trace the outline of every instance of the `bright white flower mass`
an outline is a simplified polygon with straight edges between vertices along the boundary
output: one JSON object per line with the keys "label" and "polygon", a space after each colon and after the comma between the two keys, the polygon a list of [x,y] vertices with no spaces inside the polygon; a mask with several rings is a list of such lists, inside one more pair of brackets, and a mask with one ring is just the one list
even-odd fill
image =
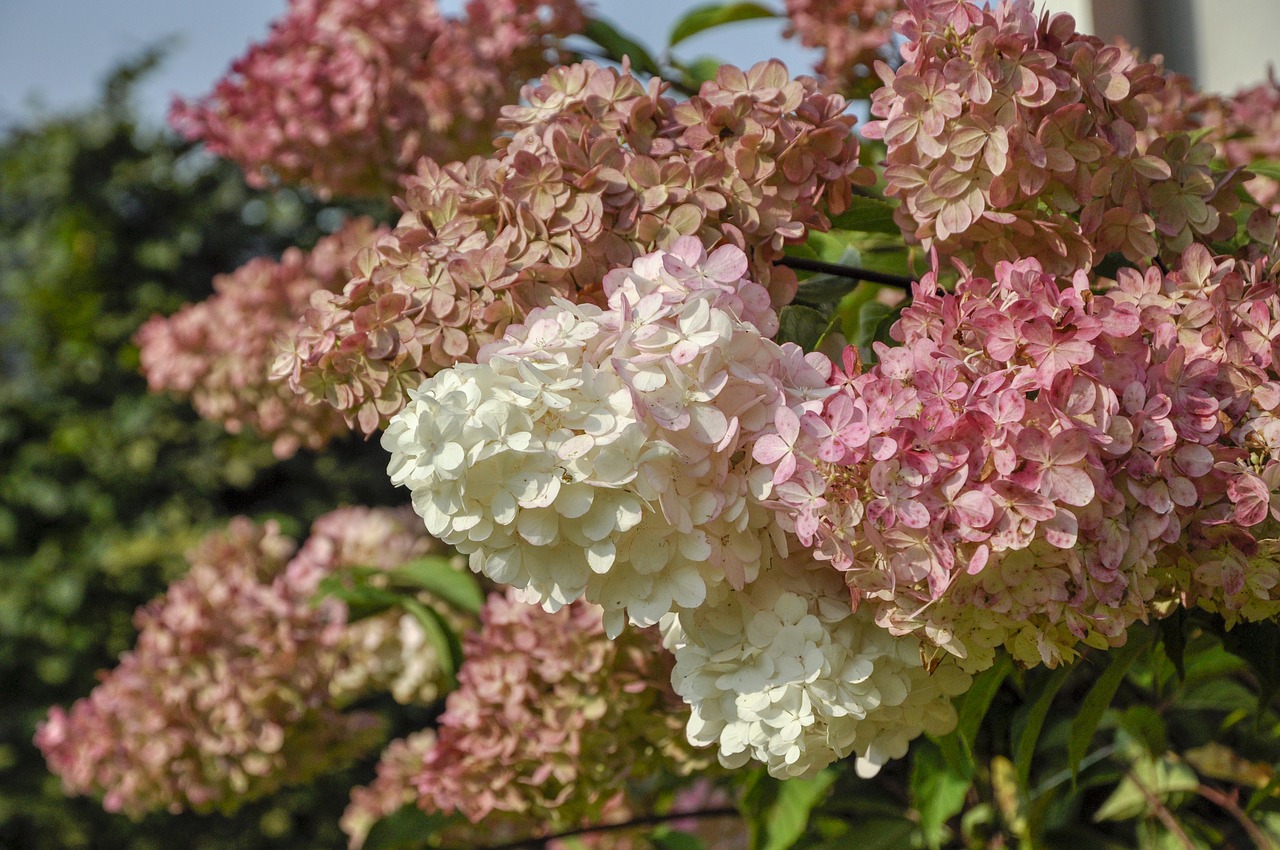
{"label": "bright white flower mass", "polygon": [[765,289],[746,279],[747,257],[732,246],[708,254],[692,237],[604,277],[607,309],[559,301],[537,310],[480,353],[479,362],[449,368],[423,382],[383,435],[392,481],[407,488],[430,533],[469,556],[471,567],[553,611],[582,597],[603,607],[608,635],[665,621],[666,637],[678,660],[675,688],[695,709],[688,735],[694,744],[718,744],[725,765],[758,758],[777,776],[805,775],[853,751],[871,766],[905,753],[906,743],[923,729],[938,731],[955,721],[945,697],[964,689],[968,679],[949,666],[930,677],[921,668],[917,641],[892,637],[875,627],[868,612],[853,614],[841,576],[825,565],[816,572],[784,557],[793,549],[767,504],[774,472],[752,456],[756,437],[774,430],[776,415],[821,410],[832,372],[830,360],[770,340],[778,324]]}
{"label": "bright white flower mass", "polygon": [[747,259],[735,247],[720,248],[708,257],[697,239],[682,239],[671,252],[649,255],[604,279],[609,309],[558,302],[538,310],[481,353],[479,364],[459,365],[423,382],[383,436],[393,482],[407,486],[430,532],[469,556],[473,570],[531,593],[550,611],[583,597],[604,607],[609,634],[616,635],[627,621],[649,627],[672,610],[697,608],[721,582],[739,587],[755,578],[777,550],[772,513],[751,496],[760,489],[746,447],[755,432],[770,422],[771,411],[789,399],[780,375],[811,372],[811,386],[822,387],[825,377],[795,346],[779,346],[764,335],[777,327],[764,287],[743,279]]}
{"label": "bright white flower mass", "polygon": [[858,774],[869,778],[889,759],[904,756],[909,742],[922,732],[947,733],[957,721],[949,698],[967,690],[972,680],[948,657],[931,673],[922,668],[919,642],[911,637],[895,637],[875,625],[869,610],[851,611],[848,591],[839,575],[804,552],[789,559],[777,559],[774,568],[741,591],[719,590],[701,608],[672,615],[664,621],[664,642],[677,659],[672,682],[678,694],[693,707],[687,735],[694,745],[718,745],[721,764],[735,769],[753,758],[765,763],[774,777],[810,776],[837,759],[856,752]]}

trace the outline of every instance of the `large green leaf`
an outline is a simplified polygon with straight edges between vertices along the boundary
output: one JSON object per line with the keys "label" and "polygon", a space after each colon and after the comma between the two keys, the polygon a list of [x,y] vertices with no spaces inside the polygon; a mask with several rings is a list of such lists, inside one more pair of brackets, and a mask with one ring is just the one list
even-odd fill
{"label": "large green leaf", "polygon": [[848,209],[831,219],[833,228],[842,230],[900,235],[901,231],[894,219],[893,214],[895,207],[887,202],[876,198],[854,195]]}
{"label": "large green leaf", "polygon": [[1155,632],[1147,628],[1138,628],[1132,631],[1125,646],[1107,653],[1108,665],[1087,693],[1071,724],[1068,748],[1068,764],[1074,779],[1078,771],[1080,763],[1088,751],[1103,715],[1112,702],[1119,687],[1134,660],[1151,646]]}
{"label": "large green leaf", "polygon": [[829,319],[820,312],[810,307],[795,304],[783,307],[779,314],[779,323],[778,342],[794,342],[807,352],[814,352],[832,324],[835,318]]}
{"label": "large green leaf", "polygon": [[662,76],[662,68],[645,47],[619,31],[616,27],[600,18],[589,18],[581,34],[601,47],[610,58],[620,61],[625,57],[629,57],[633,68],[654,76]]}
{"label": "large green leaf", "polygon": [[979,728],[997,692],[1012,669],[1012,660],[1008,655],[1002,653],[994,665],[976,676],[969,690],[957,699],[958,723],[953,731],[937,740],[940,749],[952,770],[967,777],[972,777],[976,769],[973,748]]}
{"label": "large green leaf", "polygon": [[696,7],[688,12],[674,24],[669,39],[669,46],[673,47],[688,38],[706,30],[726,24],[748,20],[778,17],[778,12],[754,2],[735,2],[733,3],[714,3]]}
{"label": "large green leaf", "polygon": [[1259,683],[1258,705],[1260,709],[1268,705],[1280,684],[1280,626],[1270,620],[1254,623],[1242,623],[1233,627],[1223,638],[1223,646],[1229,652],[1247,662]]}
{"label": "large green leaf", "polygon": [[370,830],[363,846],[363,850],[416,850],[427,847],[433,833],[448,819],[440,814],[429,814],[410,804],[403,807],[392,814],[376,822]]}
{"label": "large green leaf", "polygon": [[456,569],[446,557],[432,556],[409,562],[391,572],[390,577],[395,581],[425,590],[456,608],[477,615],[485,599],[473,574]]}
{"label": "large green leaf", "polygon": [[1021,724],[1015,722],[1014,735],[1014,762],[1021,787],[1026,788],[1029,783],[1031,771],[1031,763],[1040,734],[1054,699],[1065,682],[1070,671],[1066,666],[1060,666],[1047,675],[1037,677],[1037,686],[1034,691],[1027,694],[1034,697],[1021,719]]}
{"label": "large green leaf", "polygon": [[1247,170],[1253,172],[1254,174],[1276,180],[1280,180],[1280,161],[1258,161],[1247,166]]}
{"label": "large green leaf", "polygon": [[401,606],[418,620],[435,649],[443,672],[450,683],[456,681],[456,674],[463,660],[463,653],[460,639],[449,624],[438,612],[410,597],[406,597],[401,600]]}
{"label": "large green leaf", "polygon": [[766,815],[764,823],[764,840],[761,850],[786,850],[794,845],[804,835],[812,811],[822,800],[835,780],[837,774],[831,770],[824,770],[812,779],[789,779],[779,783],[776,798]]}
{"label": "large green leaf", "polygon": [[967,793],[972,783],[971,778],[951,768],[938,746],[926,739],[915,743],[912,748],[913,761],[911,776],[912,801],[920,816],[920,825],[927,847],[940,848],[947,833],[946,822],[963,809]]}

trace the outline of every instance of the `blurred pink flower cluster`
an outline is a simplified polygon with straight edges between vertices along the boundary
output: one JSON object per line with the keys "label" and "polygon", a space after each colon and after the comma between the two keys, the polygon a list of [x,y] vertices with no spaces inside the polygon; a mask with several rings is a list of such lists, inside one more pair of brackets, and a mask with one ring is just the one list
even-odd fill
{"label": "blurred pink flower cluster", "polygon": [[705,767],[683,742],[680,730],[688,713],[670,687],[671,661],[652,632],[630,631],[612,641],[605,636],[599,608],[578,602],[551,614],[520,600],[514,591],[491,596],[481,614],[482,629],[466,637],[458,690],[450,695],[436,731],[427,730],[393,743],[385,750],[374,784],[354,791],[342,825],[358,848],[372,823],[411,802],[430,812],[459,813],[475,824],[483,820],[486,834],[518,837],[623,820],[634,805],[651,801],[640,789],[651,779]]}
{"label": "blurred pink flower cluster", "polygon": [[856,598],[874,603],[879,624],[896,634],[911,633],[964,659],[969,670],[989,665],[993,647],[1004,645],[1024,665],[1073,660],[1079,641],[1101,647],[1123,643],[1127,626],[1178,599],[1254,620],[1280,611],[1280,565],[1274,553],[1280,507],[1274,495],[1280,471],[1276,411],[1280,401],[1280,303],[1274,281],[1257,265],[1213,258],[1203,246],[1191,246],[1172,272],[1123,270],[1113,288],[1095,296],[1083,271],[1063,287],[1033,259],[998,264],[993,278],[964,275],[952,294],[938,294],[933,275],[926,277],[893,333],[903,347],[876,346],[881,362],[864,373],[853,362],[819,415],[800,409],[776,413],[776,435],[758,440],[754,456],[774,466],[773,498],[800,539],[845,576]]}
{"label": "blurred pink flower cluster", "polygon": [[[1260,161],[1280,162],[1280,85],[1273,72],[1266,81],[1230,96],[1205,98],[1201,123],[1212,130],[1205,140],[1213,142],[1218,152],[1229,165],[1247,167]],[[1274,211],[1280,206],[1280,180],[1260,175],[1246,184],[1254,198]]]}
{"label": "blurred pink flower cluster", "polygon": [[137,614],[138,642],[90,694],[67,711],[54,707],[35,740],[68,793],[102,795],[105,808],[138,817],[154,809],[231,810],[244,802],[341,767],[378,744],[383,733],[379,719],[367,713],[342,713],[338,705],[358,694],[332,694],[332,680],[360,660],[349,651],[352,635],[363,624],[347,625],[345,605],[332,599],[316,604],[318,583],[340,565],[394,566],[434,546],[409,512],[349,507],[317,519],[312,537],[293,558],[294,545],[272,521],[260,527],[241,517],[224,532],[209,536],[189,554],[190,572]]}
{"label": "blurred pink flower cluster", "polygon": [[514,100],[523,82],[548,68],[548,51],[557,49],[560,38],[580,31],[586,20],[575,0],[471,0],[461,18],[444,17],[434,0],[293,0],[266,40],[251,47],[209,95],[195,103],[175,101],[170,123],[188,138],[203,140],[212,152],[238,162],[256,186],[275,180],[308,185],[321,194],[388,196],[422,156],[446,161],[490,150],[493,123],[501,106]]}
{"label": "blurred pink flower cluster", "polygon": [[831,84],[842,90],[849,90],[857,83],[870,77],[874,61],[885,58],[885,50],[891,43],[893,36],[891,21],[894,12],[902,6],[899,0],[786,0],[786,11],[789,21],[784,37],[798,37],[804,46],[823,49],[823,55],[816,67],[817,72]]}
{"label": "blurred pink flower cluster", "polygon": [[1211,168],[1213,145],[1182,135],[1161,136],[1147,143],[1141,135],[1148,118],[1141,94],[1159,91],[1166,83],[1157,65],[1139,62],[1130,51],[1075,32],[1075,20],[1064,14],[1037,16],[1030,0],[1006,0],[992,10],[953,0],[911,0],[895,18],[895,29],[909,41],[901,48],[905,62],[896,72],[882,64],[877,67],[886,85],[872,96],[872,114],[882,120],[869,123],[863,134],[886,142],[886,194],[903,199],[895,215],[903,231],[947,256],[963,258],[985,273],[1001,261],[1036,256],[1047,272],[1064,276],[1091,267],[1113,251],[1138,264],[1162,253],[1172,257],[1195,240],[1210,241],[1235,234],[1231,214],[1238,206],[1232,172],[1218,176]]}
{"label": "blurred pink flower cluster", "polygon": [[785,245],[802,242],[809,230],[829,227],[825,213],[844,210],[853,184],[870,181],[870,172],[857,164],[858,145],[842,98],[821,93],[812,79],[793,80],[775,60],[743,71],[727,66],[694,97],[677,102],[655,81],[646,89],[632,74],[588,64],[557,68],[522,92],[523,104],[505,109],[498,128],[511,133],[494,156],[441,166],[426,160],[406,188],[404,212],[397,227],[358,259],[355,278],[342,293],[317,300],[305,316],[293,357],[282,359],[275,372],[312,398],[329,400],[357,428],[371,434],[404,405],[407,390],[440,369],[474,359],[481,346],[501,335],[504,327],[556,295],[578,303],[600,301],[603,274],[686,234],[741,247],[751,256],[753,277],[768,285],[776,303],[787,303],[795,288],[794,274],[770,267]]}
{"label": "blurred pink flower cluster", "polygon": [[340,290],[349,278],[350,259],[378,233],[368,219],[353,219],[335,234],[321,239],[309,253],[290,247],[278,261],[257,257],[234,272],[214,277],[214,295],[202,302],[188,305],[170,317],[154,316],[139,329],[135,338],[140,350],[141,367],[153,392],[169,390],[189,397],[200,416],[221,423],[234,434],[247,425],[272,442],[274,454],[283,460],[302,448],[319,449],[333,436],[347,432],[341,417],[329,406],[311,403],[298,396],[284,382],[268,377],[280,345],[287,346],[298,321],[316,293]]}

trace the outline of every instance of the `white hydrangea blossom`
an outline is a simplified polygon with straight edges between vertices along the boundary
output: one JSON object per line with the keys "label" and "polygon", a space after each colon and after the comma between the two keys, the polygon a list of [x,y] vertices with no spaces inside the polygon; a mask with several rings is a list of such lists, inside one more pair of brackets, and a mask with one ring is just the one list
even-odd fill
{"label": "white hydrangea blossom", "polygon": [[952,729],[957,719],[948,698],[965,691],[972,681],[947,658],[931,673],[922,669],[919,642],[911,637],[894,637],[875,625],[870,610],[851,611],[848,591],[838,574],[803,555],[775,562],[774,568],[739,592],[723,586],[700,609],[676,613],[663,620],[664,643],[676,656],[673,687],[693,707],[687,735],[694,745],[718,746],[721,764],[735,769],[753,758],[766,764],[771,775],[779,778],[811,776],[835,760],[856,752],[858,774],[872,777],[886,761],[905,755],[909,742],[923,732],[942,734]]}
{"label": "white hydrangea blossom", "polygon": [[536,311],[481,353],[481,362],[443,371],[423,383],[383,436],[393,482],[408,487],[429,532],[470,556],[471,567],[498,582],[526,590],[551,611],[582,597],[605,607],[606,629],[615,636],[628,620],[643,628],[671,611],[699,607],[710,589],[726,581],[738,587],[754,578],[772,557],[778,533],[769,513],[751,494],[760,490],[740,448],[786,398],[778,374],[814,372],[809,392],[820,405],[822,376],[794,346],[780,347],[761,334],[777,325],[763,288],[744,279],[746,259],[734,248],[722,248],[709,257],[695,238],[605,277],[609,310],[560,302]]}

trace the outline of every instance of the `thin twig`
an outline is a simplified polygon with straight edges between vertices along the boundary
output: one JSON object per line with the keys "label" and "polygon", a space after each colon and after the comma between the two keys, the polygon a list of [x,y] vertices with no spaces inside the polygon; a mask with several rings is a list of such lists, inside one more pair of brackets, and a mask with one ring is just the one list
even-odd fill
{"label": "thin twig", "polygon": [[857,267],[811,259],[794,257],[784,257],[775,261],[775,265],[783,266],[795,270],[822,273],[854,280],[865,281],[904,289],[908,289],[918,281],[910,277],[881,272]]}
{"label": "thin twig", "polygon": [[1274,850],[1275,845],[1239,805],[1233,794],[1228,794],[1201,782],[1196,791],[1201,796],[1225,810],[1237,821],[1259,850]]}
{"label": "thin twig", "polygon": [[1134,775],[1132,771],[1126,771],[1129,778],[1144,796],[1156,815],[1171,833],[1189,850],[1196,850],[1196,846],[1171,811],[1158,796]]}
{"label": "thin twig", "polygon": [[722,807],[694,812],[646,815],[622,822],[611,824],[584,827],[538,838],[528,838],[487,848],[484,850],[515,850],[526,847],[545,846],[550,842],[579,835],[611,832],[636,827],[656,825],[689,818],[708,818],[730,816],[739,816],[738,810],[732,807]]}

